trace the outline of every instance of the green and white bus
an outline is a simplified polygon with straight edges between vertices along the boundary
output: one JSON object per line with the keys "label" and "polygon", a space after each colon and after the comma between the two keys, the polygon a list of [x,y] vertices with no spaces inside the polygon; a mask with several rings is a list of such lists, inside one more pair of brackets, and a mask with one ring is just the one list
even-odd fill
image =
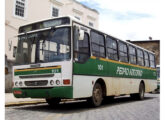
{"label": "green and white bus", "polygon": [[72,17],[67,16],[65,17],[60,17],[41,21],[25,25],[19,28],[18,41],[16,56],[16,64],[13,68],[13,93],[16,98],[45,98],[49,105],[53,105],[59,103],[63,99],[86,99],[94,106],[100,106],[104,98],[108,97],[113,97],[123,95],[129,95],[134,98],[143,99],[145,92],[150,92],[155,90],[157,86],[157,80],[155,64],[155,57],[153,53],[140,47],[107,34],[83,24]]}

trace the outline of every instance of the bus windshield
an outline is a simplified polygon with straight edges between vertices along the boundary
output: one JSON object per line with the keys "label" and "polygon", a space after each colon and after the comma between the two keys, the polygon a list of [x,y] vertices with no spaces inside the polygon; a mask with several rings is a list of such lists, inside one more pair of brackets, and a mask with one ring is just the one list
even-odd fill
{"label": "bus windshield", "polygon": [[70,54],[71,49],[70,46],[70,28],[68,27],[62,27],[64,28],[59,28],[42,31],[21,35],[18,38],[18,46],[16,56],[16,65],[21,64],[28,64],[48,62],[60,61],[69,60],[71,55]]}

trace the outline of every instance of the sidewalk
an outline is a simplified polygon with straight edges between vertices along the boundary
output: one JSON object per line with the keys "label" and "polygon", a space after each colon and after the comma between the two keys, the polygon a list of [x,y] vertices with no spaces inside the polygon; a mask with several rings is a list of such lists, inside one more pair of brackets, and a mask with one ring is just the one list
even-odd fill
{"label": "sidewalk", "polygon": [[45,103],[46,102],[45,99],[38,99],[24,98],[15,98],[12,93],[5,93],[5,107],[12,106],[20,105],[33,104]]}

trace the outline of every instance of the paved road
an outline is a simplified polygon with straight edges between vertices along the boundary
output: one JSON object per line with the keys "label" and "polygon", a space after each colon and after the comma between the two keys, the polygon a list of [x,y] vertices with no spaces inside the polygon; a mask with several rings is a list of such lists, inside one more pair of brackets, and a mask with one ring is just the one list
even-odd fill
{"label": "paved road", "polygon": [[102,107],[96,108],[90,108],[86,102],[77,102],[61,104],[58,107],[54,108],[49,107],[47,104],[32,105],[28,105],[11,107],[6,107],[5,110],[5,120],[159,120],[159,104],[160,100],[159,98],[159,94],[146,94],[145,100],[141,101],[137,101],[133,100],[128,96],[121,97],[117,98],[112,102],[106,103],[101,106]]}

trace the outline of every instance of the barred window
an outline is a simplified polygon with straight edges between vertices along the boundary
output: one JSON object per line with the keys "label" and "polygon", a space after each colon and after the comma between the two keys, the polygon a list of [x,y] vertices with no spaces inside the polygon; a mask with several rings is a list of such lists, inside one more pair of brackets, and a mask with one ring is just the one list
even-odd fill
{"label": "barred window", "polygon": [[124,62],[128,62],[128,54],[127,45],[125,43],[121,42],[119,42],[119,53],[120,61]]}
{"label": "barred window", "polygon": [[59,9],[58,9],[54,7],[52,7],[52,17],[58,17],[59,13]]}
{"label": "barred window", "polygon": [[107,56],[108,58],[114,60],[118,60],[117,46],[117,41],[109,37],[106,38],[106,42]]}
{"label": "barred window", "polygon": [[150,67],[155,68],[155,58],[153,54],[149,54],[150,63]]}
{"label": "barred window", "polygon": [[136,48],[132,46],[129,46],[129,55],[130,63],[132,64],[136,64],[137,63],[136,58]]}
{"label": "barred window", "polygon": [[95,25],[91,22],[89,22],[89,26],[93,27]]}
{"label": "barred window", "polygon": [[15,15],[20,17],[24,17],[25,15],[25,0],[16,0],[15,5]]}
{"label": "barred window", "polygon": [[137,56],[138,60],[137,58],[138,65],[144,66],[144,60],[143,51],[139,49],[137,49]]}
{"label": "barred window", "polygon": [[91,31],[91,36],[92,48],[92,52],[94,56],[99,57],[105,57],[105,50],[104,39],[104,35],[100,34],[102,33],[96,33],[98,32]]}
{"label": "barred window", "polygon": [[149,67],[149,59],[148,52],[144,51],[144,53],[145,65],[147,67]]}

